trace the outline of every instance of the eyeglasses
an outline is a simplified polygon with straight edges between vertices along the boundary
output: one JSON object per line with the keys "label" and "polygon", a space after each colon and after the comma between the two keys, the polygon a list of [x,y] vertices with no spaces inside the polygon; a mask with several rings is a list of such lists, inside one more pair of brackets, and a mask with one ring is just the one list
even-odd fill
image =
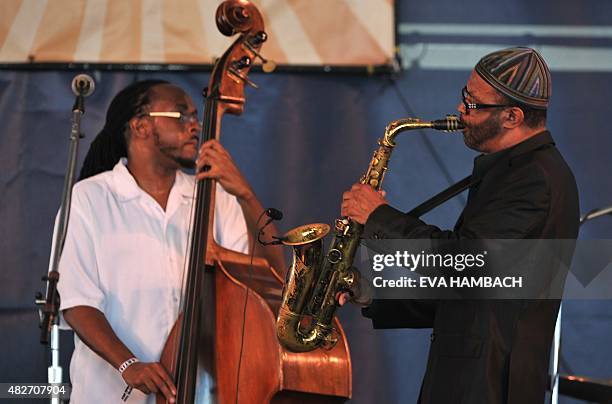
{"label": "eyeglasses", "polygon": [[201,126],[202,122],[198,120],[197,114],[183,114],[180,112],[159,112],[155,111],[157,112],[152,112],[144,113],[143,116],[160,117],[166,117],[178,119],[180,123],[184,125],[189,124],[197,124]]}
{"label": "eyeglasses", "polygon": [[462,90],[462,101],[465,107],[465,114],[468,115],[470,110],[482,109],[489,108],[496,108],[511,107],[511,105],[499,104],[485,104],[471,103],[467,101],[467,96],[471,96],[468,91],[466,85]]}

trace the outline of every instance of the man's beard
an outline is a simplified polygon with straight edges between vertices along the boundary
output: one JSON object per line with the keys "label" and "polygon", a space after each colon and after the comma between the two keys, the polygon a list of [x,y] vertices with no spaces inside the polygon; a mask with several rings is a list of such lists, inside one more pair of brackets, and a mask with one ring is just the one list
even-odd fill
{"label": "man's beard", "polygon": [[481,147],[484,143],[498,135],[501,131],[501,122],[499,113],[493,113],[488,119],[481,123],[476,125],[466,125],[468,130],[466,134],[464,130],[464,142],[468,148],[478,151],[481,151]]}
{"label": "man's beard", "polygon": [[195,161],[195,157],[191,159],[180,156],[180,147],[172,146],[164,144],[160,141],[159,135],[156,130],[153,134],[155,144],[160,152],[167,157],[178,164],[181,168],[188,169],[192,169],[196,167]]}

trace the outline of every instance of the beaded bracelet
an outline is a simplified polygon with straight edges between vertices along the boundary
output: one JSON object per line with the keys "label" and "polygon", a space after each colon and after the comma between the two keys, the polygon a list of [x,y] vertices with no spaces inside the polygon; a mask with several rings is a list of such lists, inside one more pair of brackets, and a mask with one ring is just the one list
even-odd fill
{"label": "beaded bracelet", "polygon": [[125,361],[120,365],[118,369],[121,375],[129,366],[130,366],[135,363],[139,362],[139,361],[136,357],[132,357]]}

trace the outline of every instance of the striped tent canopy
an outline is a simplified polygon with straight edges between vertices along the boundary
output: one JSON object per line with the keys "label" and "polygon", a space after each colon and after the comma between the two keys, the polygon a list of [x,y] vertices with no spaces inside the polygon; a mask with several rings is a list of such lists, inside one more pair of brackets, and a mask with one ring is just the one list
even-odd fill
{"label": "striped tent canopy", "polygon": [[[209,64],[229,46],[231,39],[224,36],[217,30],[214,20],[215,11],[221,0],[0,0],[0,63],[136,63],[169,64]],[[253,0],[263,14],[269,39],[263,49],[264,56],[282,65],[316,66],[321,65],[384,65],[389,63],[394,53],[394,0]]]}

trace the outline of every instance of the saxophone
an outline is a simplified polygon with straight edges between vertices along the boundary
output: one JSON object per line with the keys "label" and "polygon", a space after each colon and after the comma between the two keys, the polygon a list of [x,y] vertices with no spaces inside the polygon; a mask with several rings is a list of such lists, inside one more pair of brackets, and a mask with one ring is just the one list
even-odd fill
{"label": "saxophone", "polygon": [[[330,230],[330,226],[322,223],[303,225],[288,231],[281,239],[283,244],[293,248],[293,258],[283,291],[282,300],[277,319],[277,336],[282,346],[293,352],[308,352],[320,347],[330,350],[336,344],[338,337],[332,325],[333,318],[338,305],[336,298],[337,294],[343,292],[355,293],[359,274],[351,267],[364,226],[346,217],[336,219],[332,240],[326,256],[322,254],[322,240]],[[415,118],[400,119],[393,121],[386,126],[383,138],[378,141],[379,147],[375,150],[367,170],[360,180],[361,184],[368,184],[375,190],[380,190],[392,152],[396,145],[395,138],[399,133],[410,130],[428,128],[450,132],[464,129],[456,116],[448,115],[445,120],[421,121]]]}

